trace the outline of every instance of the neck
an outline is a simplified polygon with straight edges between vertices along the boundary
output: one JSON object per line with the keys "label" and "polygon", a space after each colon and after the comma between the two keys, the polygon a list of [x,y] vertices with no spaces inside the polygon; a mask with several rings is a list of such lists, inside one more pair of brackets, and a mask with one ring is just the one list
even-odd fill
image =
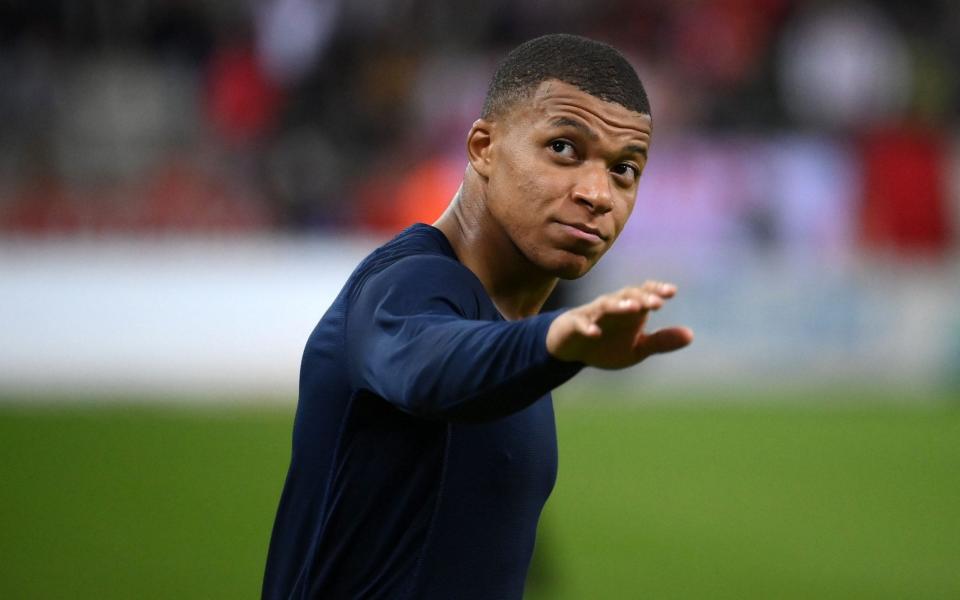
{"label": "neck", "polygon": [[499,311],[506,319],[514,320],[534,315],[539,312],[556,285],[558,278],[539,269],[520,252],[500,225],[487,210],[482,187],[472,178],[469,169],[463,184],[444,213],[433,225],[445,234],[460,261],[477,276]]}

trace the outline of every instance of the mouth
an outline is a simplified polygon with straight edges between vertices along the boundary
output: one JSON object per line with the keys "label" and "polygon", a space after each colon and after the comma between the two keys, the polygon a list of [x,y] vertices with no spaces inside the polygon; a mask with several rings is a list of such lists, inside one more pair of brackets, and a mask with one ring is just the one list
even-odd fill
{"label": "mouth", "polygon": [[601,244],[607,241],[609,236],[604,235],[598,228],[582,223],[567,223],[558,221],[558,223],[567,234],[575,238],[594,244]]}

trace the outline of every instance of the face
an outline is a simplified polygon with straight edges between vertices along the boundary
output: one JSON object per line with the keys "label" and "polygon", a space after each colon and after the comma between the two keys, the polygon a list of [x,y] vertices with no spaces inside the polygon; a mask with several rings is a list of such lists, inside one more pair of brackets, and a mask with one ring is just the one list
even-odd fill
{"label": "face", "polygon": [[633,208],[640,177],[645,166],[652,130],[649,116],[634,112],[618,104],[607,102],[562,82],[550,79],[539,86],[532,98],[520,101],[506,114],[489,123],[489,138],[481,148],[469,147],[471,162],[486,180],[486,205],[490,214],[516,248],[534,265],[546,273],[566,279],[576,278],[586,273],[612,245],[622,230]]}

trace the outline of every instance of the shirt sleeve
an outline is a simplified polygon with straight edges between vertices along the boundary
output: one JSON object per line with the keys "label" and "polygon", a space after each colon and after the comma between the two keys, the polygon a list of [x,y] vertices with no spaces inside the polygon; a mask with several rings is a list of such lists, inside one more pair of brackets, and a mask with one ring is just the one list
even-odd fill
{"label": "shirt sleeve", "polygon": [[418,256],[400,260],[362,284],[349,306],[346,327],[346,346],[353,387],[373,392],[406,412],[430,418],[472,421],[496,419],[523,409],[576,374],[584,365],[561,361],[550,356],[546,348],[546,332],[559,310],[516,321],[489,321],[476,319],[479,309],[477,290],[483,291],[475,276],[460,264],[442,256]]}

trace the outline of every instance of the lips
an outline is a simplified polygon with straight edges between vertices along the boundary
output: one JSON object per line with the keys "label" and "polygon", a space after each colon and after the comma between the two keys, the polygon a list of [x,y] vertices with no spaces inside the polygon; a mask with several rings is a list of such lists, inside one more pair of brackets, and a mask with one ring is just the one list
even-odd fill
{"label": "lips", "polygon": [[594,244],[600,244],[606,241],[607,237],[598,228],[582,223],[567,223],[558,221],[558,223],[569,236]]}

